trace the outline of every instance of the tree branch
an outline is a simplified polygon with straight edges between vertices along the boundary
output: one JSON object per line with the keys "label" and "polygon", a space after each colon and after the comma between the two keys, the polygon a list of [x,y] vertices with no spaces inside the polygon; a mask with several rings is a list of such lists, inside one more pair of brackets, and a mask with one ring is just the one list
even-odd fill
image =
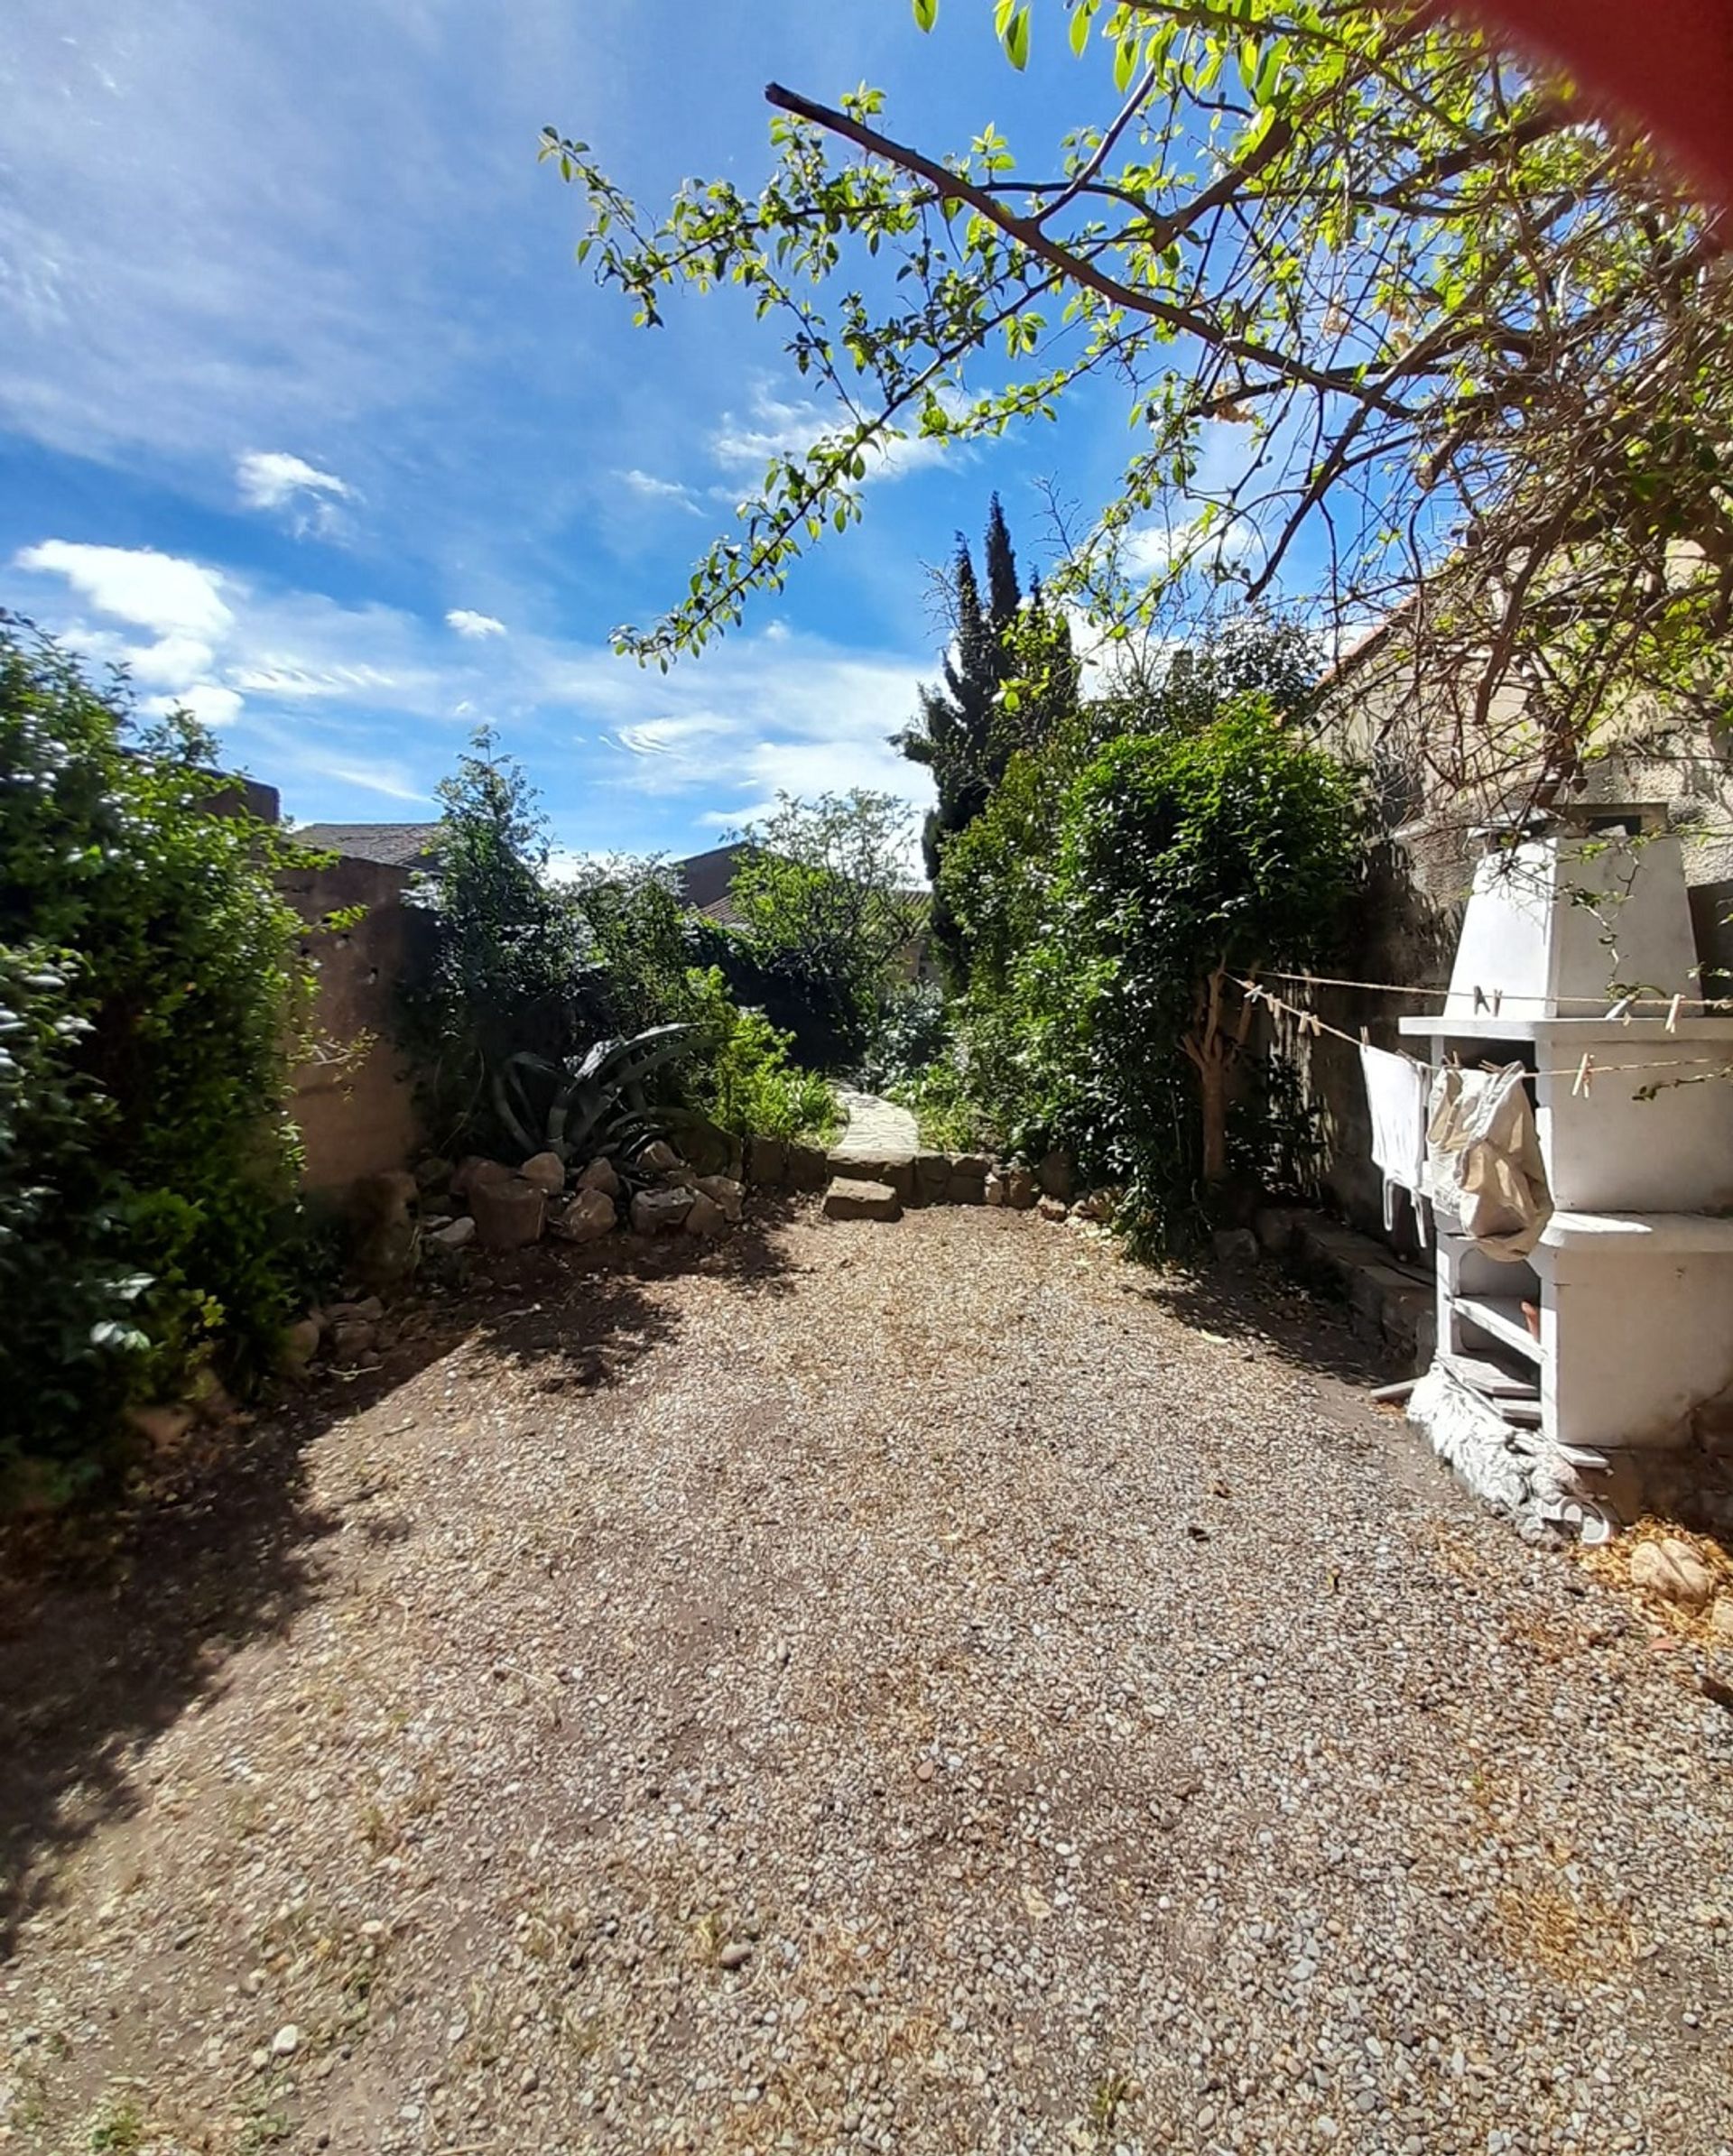
{"label": "tree branch", "polygon": [[[1142,316],[1307,386],[1396,413],[1404,408],[1346,371],[1324,369],[1226,329],[1212,318],[1121,282],[1043,232],[1040,220],[1019,217],[984,188],[923,153],[885,135],[852,116],[772,82],[764,94],[772,106],[833,134],[931,186],[940,199],[965,201],[997,228],[1054,270],[1062,281],[1087,288],[1114,306]],[[1293,123],[1280,116],[1270,122],[1257,145],[1237,164],[1227,169],[1184,210],[1151,222],[1137,238],[1148,246],[1163,245],[1233,195],[1291,146]]]}

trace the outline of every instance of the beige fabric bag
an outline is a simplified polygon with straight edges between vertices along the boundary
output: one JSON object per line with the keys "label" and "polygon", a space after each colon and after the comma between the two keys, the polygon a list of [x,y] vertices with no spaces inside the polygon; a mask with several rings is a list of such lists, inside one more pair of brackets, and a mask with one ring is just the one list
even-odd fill
{"label": "beige fabric bag", "polygon": [[1495,1072],[1446,1068],[1437,1072],[1432,1089],[1427,1133],[1426,1190],[1435,1205],[1460,1221],[1460,1230],[1490,1257],[1515,1263],[1533,1252],[1553,1209],[1523,1066],[1513,1064]]}

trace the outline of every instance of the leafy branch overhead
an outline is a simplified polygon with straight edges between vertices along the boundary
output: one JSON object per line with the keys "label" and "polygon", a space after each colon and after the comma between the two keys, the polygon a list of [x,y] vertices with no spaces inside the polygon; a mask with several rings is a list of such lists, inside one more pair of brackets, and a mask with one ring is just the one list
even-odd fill
{"label": "leafy branch overhead", "polygon": [[[882,93],[864,86],[833,105],[772,85],[774,170],[755,195],[725,179],[686,185],[661,221],[644,218],[582,144],[549,131],[543,148],[588,206],[580,254],[653,328],[672,288],[737,285],[783,328],[789,359],[833,407],[836,419],[803,453],[778,456],[663,620],[618,633],[621,648],[665,666],[738,621],[750,594],[780,586],[807,547],[858,519],[873,469],[907,435],[977,441],[1057,412],[1080,382],[1100,376],[1124,395],[1133,441],[1117,487],[1076,539],[1060,582],[1124,637],[1155,621],[1178,597],[1228,580],[1243,601],[1314,594],[1326,627],[1376,618],[1404,601],[1404,647],[1460,699],[1433,753],[1457,780],[1514,754],[1568,779],[1603,713],[1637,685],[1712,698],[1726,686],[1725,630],[1733,599],[1733,517],[1725,482],[1733,421],[1727,267],[1714,233],[1642,147],[1615,139],[1560,82],[1536,79],[1463,29],[1358,0],[996,0],[993,24],[1010,63],[1073,66],[1099,107],[1094,122],[1024,158],[991,126],[962,151],[932,154],[889,131]],[[1163,532],[1167,560],[1153,578],[1131,540]],[[937,0],[914,0],[919,27],[934,27]]]}

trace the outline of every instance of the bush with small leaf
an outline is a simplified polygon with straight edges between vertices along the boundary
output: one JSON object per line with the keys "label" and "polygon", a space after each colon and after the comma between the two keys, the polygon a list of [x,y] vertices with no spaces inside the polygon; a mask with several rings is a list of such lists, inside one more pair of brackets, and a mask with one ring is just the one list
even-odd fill
{"label": "bush with small leaf", "polygon": [[690,977],[696,1020],[705,1045],[692,1072],[694,1099],[722,1128],[738,1135],[826,1139],[840,1125],[841,1115],[833,1089],[824,1078],[791,1062],[793,1035],[778,1031],[760,1011],[737,1005],[730,999],[719,967],[695,971]]}
{"label": "bush with small leaf", "polygon": [[123,681],[98,689],[55,643],[0,615],[0,1396],[5,1397],[0,1478],[14,1494],[54,1499],[92,1481],[118,1454],[129,1405],[174,1398],[205,1371],[242,1390],[268,1370],[301,1280],[295,1136],[283,1111],[308,985],[298,954],[304,926],[276,891],[277,872],[306,857],[230,800],[216,813],[209,740],[183,715],[141,728]]}

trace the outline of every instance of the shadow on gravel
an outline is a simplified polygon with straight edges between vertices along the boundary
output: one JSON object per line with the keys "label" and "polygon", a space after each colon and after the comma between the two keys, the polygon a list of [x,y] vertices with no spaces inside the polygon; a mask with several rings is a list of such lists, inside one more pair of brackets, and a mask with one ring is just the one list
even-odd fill
{"label": "shadow on gravel", "polygon": [[1390,1366],[1390,1358],[1359,1340],[1351,1330],[1346,1308],[1317,1297],[1280,1273],[1240,1272],[1222,1267],[1153,1273],[1134,1291],[1186,1326],[1273,1351],[1292,1366],[1364,1390],[1411,1374]]}
{"label": "shadow on gravel", "polygon": [[320,1375],[254,1422],[213,1431],[204,1450],[167,1464],[142,1497],[12,1537],[0,1550],[0,1962],[10,1956],[20,1925],[53,1901],[58,1871],[94,1831],[141,1806],[147,1746],[192,1705],[222,1695],[233,1658],[250,1642],[281,1633],[321,1586],[321,1544],[347,1523],[341,1507],[321,1508],[310,1494],[306,1448],[327,1430],[388,1402],[393,1393],[461,1345],[534,1370],[547,1391],[613,1384],[678,1332],[678,1316],[659,1286],[700,1270],[747,1297],[792,1291],[791,1266],[773,1235],[794,1208],[764,1201],[724,1245],[616,1237],[598,1251],[547,1246],[493,1263],[491,1278],[393,1306],[394,1341],[378,1370]]}

